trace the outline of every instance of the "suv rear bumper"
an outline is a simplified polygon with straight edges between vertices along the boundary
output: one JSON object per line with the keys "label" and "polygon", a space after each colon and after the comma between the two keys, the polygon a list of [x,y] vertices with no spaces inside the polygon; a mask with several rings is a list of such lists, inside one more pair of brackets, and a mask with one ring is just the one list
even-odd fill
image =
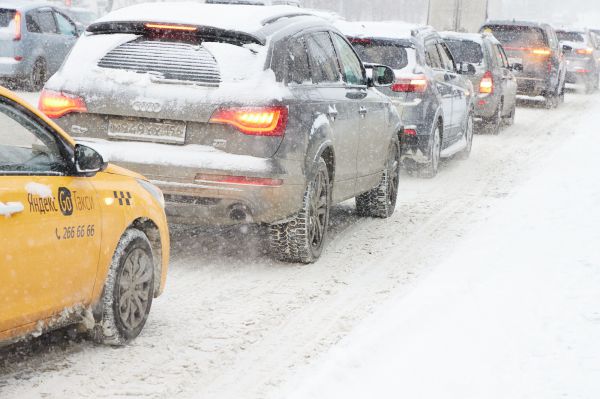
{"label": "suv rear bumper", "polygon": [[167,214],[169,222],[198,225],[230,225],[244,223],[272,223],[285,220],[300,210],[305,189],[304,162],[274,158],[262,158],[226,153],[210,147],[195,145],[180,146],[164,144],[110,141],[95,139],[79,139],[80,142],[96,149],[110,162],[142,174],[160,188],[165,196]]}
{"label": "suv rear bumper", "polygon": [[543,78],[531,77],[517,77],[517,94],[529,96],[534,96],[532,97],[543,95],[547,91],[551,89],[548,80]]}

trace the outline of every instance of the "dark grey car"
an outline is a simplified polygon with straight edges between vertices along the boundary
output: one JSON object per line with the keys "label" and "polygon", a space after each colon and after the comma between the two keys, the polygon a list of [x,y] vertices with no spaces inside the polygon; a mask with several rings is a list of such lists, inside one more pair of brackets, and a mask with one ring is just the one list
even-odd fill
{"label": "dark grey car", "polygon": [[84,137],[110,160],[146,175],[163,189],[171,222],[214,224],[268,223],[274,255],[291,261],[312,262],[319,257],[327,230],[330,205],[355,197],[361,215],[389,217],[395,209],[399,171],[399,136],[402,131],[399,115],[387,97],[372,87],[393,82],[393,70],[375,66],[369,74],[345,37],[324,20],[285,6],[262,7],[179,3],[155,4],[120,9],[91,25],[72,52],[62,69],[48,83],[40,99],[40,108],[75,136]]}
{"label": "dark grey car", "polygon": [[[437,176],[440,159],[456,156],[467,158],[471,152],[473,137],[473,104],[474,92],[472,83],[461,74],[466,73],[468,65],[464,65],[464,70],[460,72],[447,45],[438,33],[431,28],[408,25],[401,22],[339,22],[337,25],[347,36],[364,61],[387,65],[395,69],[396,83],[390,87],[380,88],[381,92],[389,96],[400,112],[405,128],[402,138],[402,160],[409,171],[417,170],[421,176],[431,178]],[[476,72],[472,65],[470,74]]]}
{"label": "dark grey car", "polygon": [[544,96],[546,108],[555,108],[564,101],[565,89],[566,65],[565,58],[554,29],[549,24],[534,22],[512,20],[514,21],[490,21],[482,26],[480,32],[493,34],[502,45],[509,59],[509,63],[514,66],[518,85],[518,94],[530,96]]}
{"label": "dark grey car", "polygon": [[493,134],[498,134],[503,123],[509,125],[514,122],[516,107],[517,82],[502,45],[490,34],[476,34],[449,32],[440,33],[450,48],[456,61],[460,64],[471,64],[475,66],[476,74],[468,76],[471,81],[477,94],[475,105],[475,113],[476,121],[482,124]]}
{"label": "dark grey car", "polygon": [[79,34],[75,23],[59,9],[47,3],[12,0],[5,1],[0,0],[0,81],[23,83],[31,90],[40,90],[48,78],[57,71],[77,39]]}

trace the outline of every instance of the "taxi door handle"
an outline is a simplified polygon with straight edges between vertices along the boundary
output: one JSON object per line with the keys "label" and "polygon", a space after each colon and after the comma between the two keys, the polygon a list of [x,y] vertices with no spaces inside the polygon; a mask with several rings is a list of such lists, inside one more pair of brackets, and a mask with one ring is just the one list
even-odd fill
{"label": "taxi door handle", "polygon": [[9,202],[5,204],[5,203],[0,202],[0,215],[4,215],[5,217],[9,217],[15,213],[19,213],[24,211],[24,207],[22,203],[18,202]]}

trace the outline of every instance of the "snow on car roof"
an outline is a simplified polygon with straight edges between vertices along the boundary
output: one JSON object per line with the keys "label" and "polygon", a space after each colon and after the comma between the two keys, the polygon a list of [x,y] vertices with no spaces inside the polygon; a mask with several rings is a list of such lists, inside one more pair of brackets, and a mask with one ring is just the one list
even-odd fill
{"label": "snow on car roof", "polygon": [[336,21],[335,26],[346,35],[359,38],[379,38],[402,39],[408,39],[412,37],[412,32],[423,27],[422,25],[412,24],[401,21],[386,21],[382,22],[368,21],[353,22],[341,21]]}
{"label": "snow on car roof", "polygon": [[119,9],[99,19],[96,23],[117,22],[151,22],[213,27],[228,30],[255,33],[264,28],[266,21],[273,20],[279,17],[305,15],[314,15],[291,6],[278,6],[260,7],[248,5],[241,5],[205,4],[193,2],[170,2],[168,3],[145,3]]}

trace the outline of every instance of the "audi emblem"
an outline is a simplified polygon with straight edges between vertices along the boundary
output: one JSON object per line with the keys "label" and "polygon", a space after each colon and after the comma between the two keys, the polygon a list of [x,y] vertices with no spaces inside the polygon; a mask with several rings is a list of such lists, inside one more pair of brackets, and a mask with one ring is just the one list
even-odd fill
{"label": "audi emblem", "polygon": [[162,104],[158,102],[153,101],[139,100],[135,100],[132,104],[133,111],[134,110],[138,112],[148,112],[157,113],[161,111],[162,109]]}

